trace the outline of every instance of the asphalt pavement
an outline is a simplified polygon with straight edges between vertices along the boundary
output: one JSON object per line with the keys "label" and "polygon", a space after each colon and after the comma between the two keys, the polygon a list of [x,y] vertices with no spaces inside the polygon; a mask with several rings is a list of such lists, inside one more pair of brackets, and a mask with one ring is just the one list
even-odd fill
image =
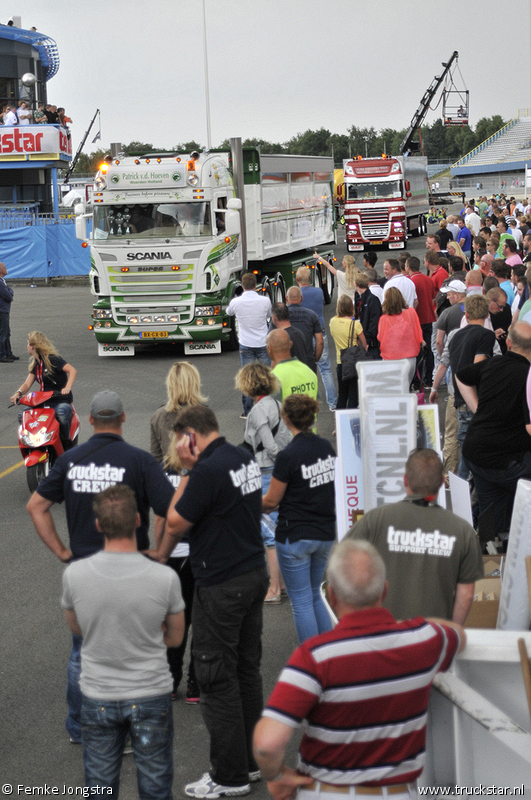
{"label": "asphalt pavement", "polygon": [[[28,285],[17,287],[11,313],[12,346],[21,361],[0,365],[0,492],[2,552],[1,581],[2,612],[0,620],[0,786],[13,785],[13,797],[39,793],[29,787],[58,787],[58,795],[83,794],[82,747],[70,743],[64,725],[66,713],[66,672],[71,640],[60,606],[62,565],[46,548],[36,534],[25,508],[29,494],[17,444],[17,409],[8,407],[10,397],[26,378],[26,333],[37,328],[53,340],[60,354],[79,370],[74,389],[74,404],[81,418],[80,443],[91,437],[88,415],[91,398],[96,391],[108,387],[121,393],[126,413],[123,437],[132,444],[149,450],[149,419],[154,410],[165,402],[165,376],[173,361],[184,358],[182,345],[150,345],[133,357],[98,357],[94,335],[88,331],[93,300],[87,283],[70,286],[32,288]],[[219,420],[221,433],[234,445],[242,441],[245,422],[239,419],[241,399],[234,387],[234,377],[239,367],[239,353],[187,357],[201,371],[203,391]],[[175,727],[174,754],[174,797],[184,796],[181,788],[208,770],[208,739],[199,707],[186,705],[182,696],[173,704]],[[290,605],[286,600],[281,606],[264,607],[264,641],[263,670],[265,700],[297,642]],[[138,797],[132,756],[126,756],[123,763],[120,795],[125,800],[133,800]],[[319,433],[333,441],[334,417],[323,400],[318,423]],[[63,508],[55,505],[52,512],[60,535],[68,542]],[[408,252],[422,257],[425,237],[408,241]],[[253,784],[251,797],[265,799],[268,795],[264,782]],[[341,230],[336,251],[339,262],[345,252]],[[336,288],[332,305],[325,308],[327,320],[335,313]],[[377,267],[380,273],[387,251],[379,252]],[[293,764],[295,756],[296,737],[290,750]]]}

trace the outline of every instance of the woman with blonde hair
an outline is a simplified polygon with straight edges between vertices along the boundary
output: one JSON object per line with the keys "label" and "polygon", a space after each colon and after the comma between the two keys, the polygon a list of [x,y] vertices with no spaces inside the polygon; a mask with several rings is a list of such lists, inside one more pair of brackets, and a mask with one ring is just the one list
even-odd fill
{"label": "woman with blonde hair", "polygon": [[401,292],[396,287],[392,287],[387,290],[382,307],[382,315],[379,322],[378,333],[382,359],[389,360],[407,359],[409,363],[409,384],[413,379],[415,371],[416,359],[423,344],[423,336],[417,313],[414,309],[408,307]]}
{"label": "woman with blonde hair", "polygon": [[340,295],[347,294],[354,302],[355,298],[355,292],[356,276],[359,271],[355,265],[355,260],[353,256],[348,254],[343,257],[342,263],[343,271],[338,269],[327,261],[315,251],[313,257],[322,262],[329,271],[336,277],[338,284],[338,291]]}
{"label": "woman with blonde hair", "polygon": [[[190,362],[178,362],[173,364],[166,377],[167,402],[152,415],[150,422],[151,440],[150,451],[157,461],[162,463],[170,481],[177,488],[180,482],[180,471],[182,465],[176,451],[176,444],[181,435],[174,432],[174,424],[184,407],[207,403],[207,398],[201,394],[201,381],[199,372]],[[187,533],[176,546],[167,562],[179,575],[185,607],[185,631],[182,643],[178,648],[167,648],[167,657],[173,680],[172,699],[176,700],[178,687],[183,677],[183,664],[191,618],[195,585],[189,559],[189,543]],[[195,676],[192,647],[187,679],[186,702],[190,704],[196,704],[200,701],[199,690]],[[157,535],[157,545],[161,542],[163,533],[162,529]]]}
{"label": "woman with blonde hair", "polygon": [[48,400],[46,405],[53,408],[59,425],[61,441],[65,450],[72,446],[70,439],[70,429],[73,413],[72,403],[73,397],[71,390],[77,375],[77,370],[60,356],[54,345],[42,332],[34,331],[28,334],[28,342],[27,349],[30,356],[29,365],[29,373],[25,381],[11,398],[13,403],[21,396],[27,393],[36,380],[40,385],[40,391],[46,392],[52,391],[57,394]]}
{"label": "woman with blonde hair", "polygon": [[463,270],[468,270],[468,260],[461,247],[459,243],[454,241],[448,241],[446,250],[447,249],[449,256],[456,256],[460,258],[463,264]]}
{"label": "woman with blonde hair", "polygon": [[357,344],[359,339],[366,351],[368,347],[361,323],[354,319],[354,306],[350,296],[343,294],[337,299],[336,314],[330,321],[330,332],[336,347],[336,354],[338,389],[337,409],[358,408],[359,404],[358,391],[358,379],[356,375],[349,380],[343,380],[341,358],[341,350]]}
{"label": "woman with blonde hair", "polygon": [[[237,374],[235,380],[236,389],[244,395],[253,399],[253,405],[247,417],[244,438],[244,446],[251,450],[261,470],[262,478],[262,490],[265,494],[269,488],[276,456],[290,442],[292,437],[281,416],[281,405],[272,396],[280,387],[279,381],[270,368],[259,361],[255,361],[244,366]],[[264,601],[267,604],[279,604],[282,600],[282,582],[275,547],[275,530],[278,514],[273,511],[270,515],[263,514],[261,524],[262,537],[267,554],[270,577],[270,585]]]}
{"label": "woman with blonde hair", "polygon": [[[173,364],[166,376],[167,402],[152,415],[150,422],[151,439],[150,452],[160,464],[168,456],[171,443],[174,423],[180,411],[186,406],[206,403],[208,399],[201,394],[201,381],[199,371],[189,362],[178,362]],[[172,448],[171,460],[176,458],[175,448]],[[180,468],[180,464],[176,463],[176,469]]]}

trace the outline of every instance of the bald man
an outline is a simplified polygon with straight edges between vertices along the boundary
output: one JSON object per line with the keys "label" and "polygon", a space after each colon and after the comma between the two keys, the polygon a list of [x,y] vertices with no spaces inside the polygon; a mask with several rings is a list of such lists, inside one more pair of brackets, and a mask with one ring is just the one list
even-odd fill
{"label": "bald man", "polygon": [[291,340],[286,330],[276,329],[268,334],[266,342],[267,351],[270,358],[273,372],[281,383],[281,397],[282,403],[287,396],[297,393],[306,394],[317,400],[318,388],[317,374],[296,358],[291,357]]}
{"label": "bald man", "polygon": [[286,297],[291,325],[301,331],[305,338],[308,352],[313,354],[313,363],[310,365],[315,373],[317,370],[317,364],[323,351],[324,343],[323,330],[318,315],[312,310],[301,305],[303,296],[301,289],[297,286],[289,287]]}

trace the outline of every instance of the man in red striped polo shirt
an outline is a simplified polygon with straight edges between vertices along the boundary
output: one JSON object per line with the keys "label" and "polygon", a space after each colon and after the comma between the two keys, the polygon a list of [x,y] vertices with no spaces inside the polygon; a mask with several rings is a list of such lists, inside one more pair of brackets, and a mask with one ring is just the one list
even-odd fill
{"label": "man in red striped polo shirt", "polygon": [[[327,569],[329,603],[339,620],[335,629],[307,640],[294,653],[283,671],[255,730],[254,739],[255,758],[275,800],[293,798],[298,789],[298,800],[330,800],[345,800],[346,787],[354,787],[364,794],[387,796],[393,794],[393,800],[417,797],[416,780],[422,771],[425,759],[427,710],[432,682],[436,674],[449,668],[456,654],[465,647],[466,637],[460,625],[446,620],[417,618],[398,622],[382,605],[387,589],[384,562],[369,542],[344,539],[332,550]],[[292,735],[306,720],[306,729],[300,745],[297,772],[284,764],[285,751]]]}

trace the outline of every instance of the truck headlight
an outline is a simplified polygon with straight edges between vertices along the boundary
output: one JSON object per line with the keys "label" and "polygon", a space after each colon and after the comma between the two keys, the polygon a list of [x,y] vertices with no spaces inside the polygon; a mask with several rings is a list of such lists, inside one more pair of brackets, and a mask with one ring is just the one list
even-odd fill
{"label": "truck headlight", "polygon": [[199,317],[208,316],[215,316],[221,314],[221,306],[205,306],[203,307],[196,307],[195,311],[195,315]]}
{"label": "truck headlight", "polygon": [[95,319],[112,319],[112,309],[94,309],[93,315]]}
{"label": "truck headlight", "polygon": [[106,189],[107,185],[106,177],[105,179],[102,175],[98,175],[95,179],[94,184],[96,189],[101,190],[99,191]]}
{"label": "truck headlight", "polygon": [[195,186],[198,184],[199,180],[196,174],[191,172],[188,176],[187,181],[190,186]]}

